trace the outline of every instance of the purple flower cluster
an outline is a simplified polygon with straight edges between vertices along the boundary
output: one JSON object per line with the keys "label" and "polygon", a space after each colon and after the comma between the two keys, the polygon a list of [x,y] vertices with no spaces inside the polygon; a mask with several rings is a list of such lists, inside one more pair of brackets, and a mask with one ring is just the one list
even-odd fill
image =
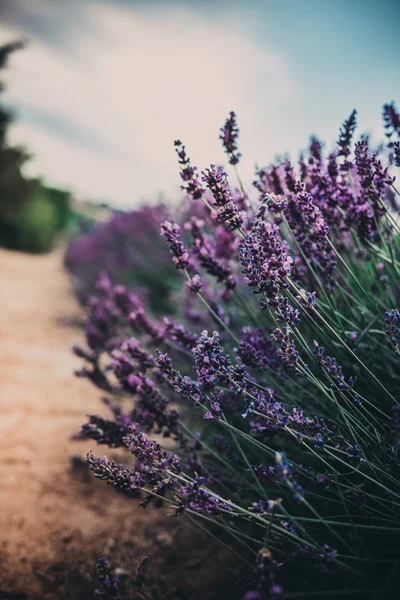
{"label": "purple flower cluster", "polygon": [[293,475],[293,471],[290,463],[283,453],[276,452],[276,463],[275,474],[277,481],[278,481],[287,485],[293,493],[294,500],[298,502],[302,502],[304,498],[304,491],[302,487],[298,484]]}
{"label": "purple flower cluster", "polygon": [[190,232],[193,240],[193,244],[191,248],[191,254],[198,260],[199,264],[207,273],[213,277],[220,283],[224,283],[227,294],[235,289],[236,285],[236,280],[229,265],[227,260],[219,256],[217,245],[204,231],[204,220],[193,218],[187,223],[185,228]]}
{"label": "purple flower cluster", "polygon": [[188,289],[189,293],[195,295],[201,292],[203,286],[202,281],[199,274],[196,273],[187,284]]}
{"label": "purple flower cluster", "polygon": [[225,225],[229,231],[235,230],[241,228],[244,222],[243,217],[236,207],[230,186],[229,185],[226,172],[222,168],[211,164],[210,168],[202,172],[203,180],[212,194],[217,213],[217,220]]}
{"label": "purple flower cluster", "polygon": [[169,456],[166,451],[162,449],[159,443],[153,440],[149,440],[146,434],[140,431],[139,425],[136,424],[130,428],[130,433],[127,439],[127,446],[133,455],[137,457],[138,461],[143,465],[160,472],[170,471],[174,473],[179,473],[182,468],[181,461],[179,457],[175,455]]}
{"label": "purple flower cluster", "polygon": [[400,114],[397,110],[394,102],[383,105],[383,116],[385,131],[387,137],[389,142],[389,147],[393,147],[392,137],[396,136],[400,139]]}
{"label": "purple flower cluster", "polygon": [[187,507],[196,512],[208,516],[216,516],[221,510],[230,511],[231,509],[229,505],[221,501],[210,493],[205,487],[206,479],[203,477],[196,477],[194,481],[180,488],[179,492],[183,499],[180,507],[181,509]]}
{"label": "purple flower cluster", "polygon": [[179,158],[179,163],[181,166],[181,178],[183,182],[181,189],[185,191],[193,200],[200,200],[205,193],[205,191],[199,178],[198,172],[197,168],[191,165],[190,158],[187,156],[185,147],[180,140],[176,140],[174,143],[177,154]]}
{"label": "purple flower cluster", "polygon": [[[133,289],[157,312],[166,312],[170,307],[170,296],[178,276],[166,254],[163,240],[159,235],[160,225],[167,217],[166,207],[161,204],[145,206],[131,212],[123,213],[112,213],[108,221],[98,223],[93,229],[74,238],[69,245],[64,256],[64,263],[71,276],[71,282],[80,301],[85,304],[90,296],[96,293],[96,285],[100,272],[106,272],[115,284],[121,284],[129,289]],[[165,277],[159,277],[162,271]]]}
{"label": "purple flower cluster", "polygon": [[[113,416],[90,415],[77,437],[128,450],[134,458],[134,468],[89,454],[88,462],[95,475],[128,496],[145,492],[141,504],[144,508],[154,497],[166,499],[178,516],[188,511],[226,528],[224,543],[232,533],[246,561],[257,555],[257,578],[248,574],[246,600],[278,598],[283,592],[276,580],[283,581],[288,594],[305,579],[305,592],[326,589],[321,577],[316,583],[309,576],[310,566],[320,573],[349,561],[362,571],[366,561],[379,559],[379,546],[398,526],[396,511],[399,426],[397,361],[376,325],[375,304],[393,307],[398,302],[398,233],[387,190],[396,193],[391,173],[370,149],[366,138],[353,141],[357,117],[354,110],[341,128],[336,148],[330,154],[316,137],[297,164],[286,159],[259,170],[255,186],[261,195],[259,207],[248,208],[252,196],[232,191],[224,170],[213,166],[203,172],[204,189],[180,142],[176,145],[187,191],[205,201],[191,204],[185,220],[167,221],[161,226],[177,268],[186,271],[188,283],[176,288],[176,312],[164,319],[145,309],[145,298],[115,285],[105,276],[98,282],[98,295],[88,304],[87,347],[74,350],[88,365],[88,376],[115,398],[105,401]],[[234,166],[239,162],[236,119],[233,112],[220,132],[224,147]],[[397,350],[400,331],[400,312],[394,309],[385,313],[386,333]],[[399,559],[396,547],[390,540],[383,558],[392,561]],[[312,339],[320,339],[342,361],[343,368]],[[337,543],[340,560],[326,535],[328,530]],[[356,373],[359,396],[354,396],[354,379],[343,372]],[[307,356],[314,357],[316,365],[306,364]]]}
{"label": "purple flower cluster", "polygon": [[280,364],[277,355],[277,349],[271,340],[270,336],[265,335],[259,328],[243,327],[242,338],[238,348],[235,349],[237,355],[245,366],[263,369],[268,367],[276,373],[279,369]]}
{"label": "purple flower cluster", "polygon": [[167,353],[163,354],[158,349],[157,354],[158,358],[157,362],[160,371],[172,385],[173,389],[184,399],[191,399],[196,402],[200,402],[200,389],[199,385],[193,382],[188,376],[184,376],[178,371],[173,368],[171,360]]}
{"label": "purple flower cluster", "polygon": [[182,325],[180,324],[173,323],[170,319],[165,317],[163,320],[164,327],[161,334],[164,339],[170,340],[176,343],[180,346],[189,350],[196,344],[198,338],[197,334],[194,333]]}
{"label": "purple flower cluster", "polygon": [[231,363],[229,359],[222,350],[220,345],[218,332],[214,331],[211,337],[208,336],[208,332],[204,330],[201,335],[197,346],[192,350],[195,358],[196,372],[200,386],[205,391],[211,390],[215,387],[217,380],[225,381],[229,381],[231,367]]}
{"label": "purple flower cluster", "polygon": [[212,391],[216,386],[218,382],[226,384],[235,391],[239,392],[246,388],[246,374],[243,368],[239,365],[233,365],[230,359],[221,348],[219,334],[215,330],[210,337],[205,329],[201,334],[197,345],[192,349],[195,360],[195,365],[198,382],[202,391],[205,392]]}
{"label": "purple flower cluster", "polygon": [[119,578],[113,575],[112,570],[109,563],[109,559],[106,557],[102,557],[98,559],[96,565],[97,575],[100,582],[100,587],[95,590],[95,594],[107,600],[118,600]]}
{"label": "purple flower cluster", "polygon": [[83,424],[79,432],[73,438],[79,440],[93,439],[99,444],[104,444],[111,448],[116,448],[124,446],[124,440],[128,431],[128,427],[133,423],[129,416],[123,419],[106,420],[99,415],[90,415],[87,423]]}
{"label": "purple flower cluster", "polygon": [[283,596],[283,589],[280,585],[276,583],[276,575],[280,565],[275,561],[271,552],[268,548],[263,548],[257,553],[256,566],[257,589],[247,592],[244,597],[244,600],[277,600]]}
{"label": "purple flower cluster", "polygon": [[241,157],[241,155],[238,151],[237,140],[239,136],[239,129],[237,125],[236,116],[235,112],[231,111],[229,116],[226,121],[223,127],[221,128],[220,139],[221,140],[226,153],[229,157],[230,164],[234,165],[238,164]]}
{"label": "purple flower cluster", "polygon": [[339,133],[339,138],[337,146],[337,157],[343,157],[343,162],[340,168],[344,171],[348,171],[352,164],[348,162],[348,158],[351,153],[351,144],[354,133],[357,123],[357,111],[354,109],[348,119],[344,121]]}
{"label": "purple flower cluster", "polygon": [[289,252],[289,246],[281,237],[278,226],[267,221],[264,213],[259,213],[258,217],[246,238],[239,248],[239,258],[244,276],[244,282],[250,286],[255,294],[262,295],[265,299],[260,298],[261,306],[277,306],[283,288],[288,286],[287,280],[292,268],[293,260]]}
{"label": "purple flower cluster", "polygon": [[346,380],[343,373],[341,365],[337,365],[336,359],[330,356],[324,357],[324,348],[322,347],[314,340],[313,345],[313,352],[317,359],[320,364],[325,368],[327,372],[330,376],[337,384],[340,389],[348,391],[352,390],[354,385],[354,381],[353,377],[350,377]]}
{"label": "purple flower cluster", "polygon": [[274,392],[271,388],[265,391],[261,390],[252,389],[250,399],[247,399],[247,408],[245,416],[249,414],[257,418],[249,424],[252,432],[259,432],[263,431],[276,432],[288,427],[296,432],[296,438],[301,443],[305,437],[313,440],[315,449],[320,450],[323,448],[325,439],[322,434],[326,435],[333,438],[334,434],[328,428],[323,418],[316,417],[312,418],[305,415],[303,410],[294,405],[289,412],[281,401],[276,400]]}
{"label": "purple flower cluster", "polygon": [[399,346],[400,326],[400,311],[396,308],[389,311],[385,312],[385,319],[386,328],[385,333],[390,339],[397,352],[399,352]]}
{"label": "purple flower cluster", "polygon": [[271,335],[271,337],[276,343],[278,347],[278,352],[277,354],[278,358],[288,369],[293,371],[296,375],[300,376],[304,375],[298,366],[299,353],[291,335],[291,330],[289,326],[285,326],[280,328],[276,328]]}
{"label": "purple flower cluster", "polygon": [[217,419],[221,418],[222,414],[222,410],[221,405],[224,399],[224,391],[220,391],[207,397],[208,402],[209,406],[209,410],[203,415],[204,419],[208,420]]}
{"label": "purple flower cluster", "polygon": [[320,268],[324,278],[328,283],[331,281],[336,265],[336,260],[332,250],[329,245],[326,238],[329,232],[329,228],[322,211],[317,205],[312,195],[307,191],[305,183],[299,182],[295,184],[295,193],[290,196],[287,209],[285,212],[289,225],[297,243],[302,250],[307,259],[311,262],[316,262]]}
{"label": "purple flower cluster", "polygon": [[128,494],[138,489],[143,483],[142,477],[137,473],[133,473],[124,465],[115,462],[114,460],[110,460],[105,456],[96,459],[90,450],[87,457],[87,462],[90,469],[96,478],[106,482],[108,485],[112,485],[117,491],[124,494]]}
{"label": "purple flower cluster", "polygon": [[170,247],[170,251],[172,255],[172,259],[177,269],[184,270],[188,268],[190,263],[189,259],[189,255],[182,240],[181,229],[178,224],[167,221],[164,221],[161,227],[161,233],[166,239]]}

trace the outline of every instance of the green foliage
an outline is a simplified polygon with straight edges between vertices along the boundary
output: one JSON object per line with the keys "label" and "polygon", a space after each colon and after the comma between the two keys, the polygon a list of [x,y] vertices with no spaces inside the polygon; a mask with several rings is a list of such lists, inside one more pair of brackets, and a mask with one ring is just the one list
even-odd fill
{"label": "green foliage", "polygon": [[56,230],[61,231],[67,228],[72,217],[72,214],[70,206],[70,201],[71,195],[69,191],[46,186],[43,186],[43,190],[54,207],[56,215]]}
{"label": "green foliage", "polygon": [[[24,163],[30,158],[25,148],[8,146],[6,138],[7,129],[12,120],[12,115],[8,110],[0,106],[0,245],[13,249],[34,252],[44,252],[50,250],[52,246],[57,233],[66,228],[70,217],[69,192],[46,186],[39,180],[25,178],[23,174]],[[9,55],[14,51],[23,47],[23,42],[15,42],[0,47],[0,69],[6,66]],[[0,81],[0,92],[4,89]]]}
{"label": "green foliage", "polygon": [[15,230],[15,247],[21,250],[34,253],[47,252],[52,248],[57,227],[57,211],[53,203],[39,190],[25,206],[20,216],[18,226]]}

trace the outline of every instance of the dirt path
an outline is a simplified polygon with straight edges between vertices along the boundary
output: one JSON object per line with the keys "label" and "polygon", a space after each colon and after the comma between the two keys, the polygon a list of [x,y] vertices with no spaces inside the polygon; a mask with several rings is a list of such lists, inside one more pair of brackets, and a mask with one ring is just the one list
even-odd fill
{"label": "dirt path", "polygon": [[82,315],[71,293],[67,276],[62,269],[60,252],[45,256],[33,256],[0,250],[0,581],[0,600],[94,600],[94,566],[97,558],[105,554],[110,556],[113,565],[126,571],[124,598],[144,598],[140,593],[132,596],[132,586],[138,561],[147,554],[152,558],[146,578],[146,597],[157,600],[233,599],[224,582],[233,580],[237,569],[231,556],[204,536],[190,532],[180,519],[165,519],[166,508],[158,510],[151,505],[144,511],[133,501],[118,495],[101,482],[95,481],[85,467],[72,466],[72,456],[85,456],[91,445],[98,456],[104,450],[89,442],[72,442],[70,437],[84,421],[86,414],[99,412],[101,394],[86,381],[73,376],[73,372],[81,363],[69,350],[73,344],[82,341],[82,331],[75,325]]}
{"label": "dirt path", "polygon": [[[133,512],[132,504],[106,489],[107,501],[102,497],[103,485],[98,495],[71,467],[71,456],[85,454],[89,445],[70,441],[70,435],[80,427],[86,413],[99,411],[99,393],[86,382],[71,375],[80,362],[70,352],[71,345],[81,339],[81,331],[67,322],[79,319],[80,313],[70,291],[68,279],[61,266],[61,255],[32,256],[0,250],[0,382],[1,386],[0,415],[0,598],[53,598],[64,597],[62,590],[52,591],[52,577],[42,572],[46,565],[53,564],[71,543],[79,539],[81,548],[96,536],[103,534],[100,546],[107,543],[107,530],[111,530],[116,517]],[[22,595],[16,597],[10,592],[19,590]]]}

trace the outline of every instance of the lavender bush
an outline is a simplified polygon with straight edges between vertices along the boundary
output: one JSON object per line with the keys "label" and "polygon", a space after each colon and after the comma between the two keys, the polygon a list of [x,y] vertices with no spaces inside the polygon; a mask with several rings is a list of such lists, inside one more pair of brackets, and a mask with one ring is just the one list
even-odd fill
{"label": "lavender bush", "polygon": [[164,247],[159,236],[160,224],[168,217],[165,205],[158,204],[153,206],[145,206],[127,213],[116,213],[107,222],[99,224],[91,231],[79,236],[71,242],[65,254],[64,263],[71,275],[74,287],[79,299],[84,303],[96,290],[95,285],[100,273],[104,271],[111,277],[114,284],[122,284],[130,288],[141,289],[152,309],[159,312],[168,312],[172,309],[171,295],[178,282],[174,267],[164,254]]}
{"label": "lavender bush", "polygon": [[139,297],[103,276],[98,283],[98,294],[89,301],[86,331],[88,348],[74,348],[87,364],[80,372],[110,396],[105,401],[109,415],[92,415],[77,436],[114,448],[127,448],[127,465],[89,453],[88,463],[95,476],[113,486],[118,492],[137,497],[144,508],[155,499],[168,506],[171,514],[195,521],[239,556],[243,566],[237,597],[252,600],[283,597],[396,597],[400,546],[400,406],[399,399],[400,285],[400,229],[394,171],[399,164],[400,115],[393,103],[384,107],[384,123],[390,146],[379,155],[371,150],[365,135],[354,143],[356,111],[342,124],[336,148],[329,154],[315,137],[296,165],[286,159],[257,171],[252,192],[247,194],[239,176],[238,128],[234,112],[228,117],[220,136],[238,185],[235,190],[223,168],[212,165],[200,173],[191,163],[183,143],[176,141],[183,187],[198,208],[183,226],[167,220],[161,227],[175,266],[187,279],[181,293],[179,322],[152,319]]}

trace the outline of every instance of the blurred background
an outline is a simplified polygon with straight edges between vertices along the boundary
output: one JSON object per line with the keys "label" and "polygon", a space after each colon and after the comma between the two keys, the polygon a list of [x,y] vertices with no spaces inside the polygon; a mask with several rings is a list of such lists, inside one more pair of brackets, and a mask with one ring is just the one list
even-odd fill
{"label": "blurred background", "polygon": [[[278,154],[297,155],[313,132],[332,146],[340,123],[357,106],[360,129],[381,140],[381,106],[399,95],[400,83],[398,62],[400,6],[398,0],[250,0],[67,0],[0,0],[0,44],[23,39],[27,46],[10,57],[8,70],[3,72],[4,89],[1,96],[3,110],[11,109],[14,117],[7,130],[7,145],[24,147],[29,157],[15,156],[26,178],[40,178],[47,189],[35,190],[37,210],[43,223],[54,221],[59,229],[67,218],[59,210],[55,219],[48,201],[51,195],[57,208],[66,201],[66,190],[77,200],[128,210],[137,207],[143,200],[175,202],[180,195],[173,140],[182,138],[195,164],[202,168],[223,159],[217,132],[230,110],[236,110],[241,130],[242,178],[250,186],[256,164],[267,164]],[[37,244],[44,247],[47,239]]]}

